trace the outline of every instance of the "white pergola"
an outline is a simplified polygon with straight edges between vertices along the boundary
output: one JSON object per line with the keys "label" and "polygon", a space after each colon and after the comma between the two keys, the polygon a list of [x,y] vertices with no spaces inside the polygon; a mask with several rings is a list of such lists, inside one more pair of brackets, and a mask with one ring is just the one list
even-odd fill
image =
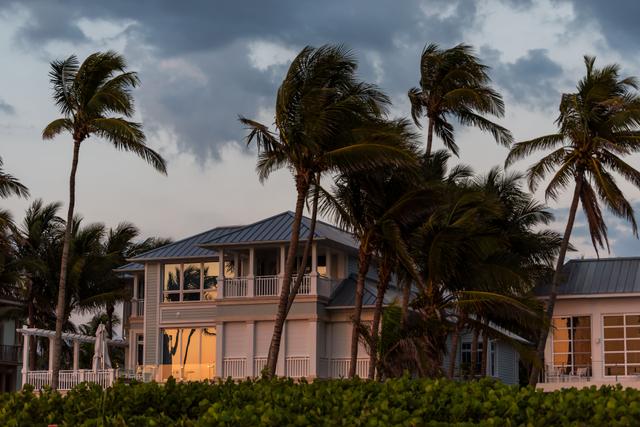
{"label": "white pergola", "polygon": [[[52,347],[55,336],[55,331],[36,328],[30,328],[25,325],[21,328],[17,329],[18,333],[24,336],[23,343],[22,384],[31,384],[38,388],[50,383],[51,379],[51,367],[53,366],[52,351],[49,352],[48,371],[29,371],[29,336],[43,337],[48,338]],[[73,342],[73,371],[60,371],[60,384],[67,383],[74,385],[83,381],[92,381],[101,383],[103,386],[104,381],[99,380],[99,375],[106,376],[110,378],[109,384],[113,382],[115,371],[114,369],[102,370],[94,375],[86,375],[85,371],[79,369],[79,365],[80,343],[87,343],[95,344],[96,340],[95,336],[64,332],[61,339]],[[109,338],[106,345],[118,347],[127,347],[127,341],[119,339],[115,340]],[[67,380],[62,382],[63,377]],[[66,387],[59,387],[63,389]]]}

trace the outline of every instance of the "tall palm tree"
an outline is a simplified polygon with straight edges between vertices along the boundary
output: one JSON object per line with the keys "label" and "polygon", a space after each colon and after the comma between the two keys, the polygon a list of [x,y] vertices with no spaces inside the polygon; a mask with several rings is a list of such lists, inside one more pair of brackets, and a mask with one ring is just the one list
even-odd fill
{"label": "tall palm tree", "polygon": [[61,337],[65,308],[68,261],[75,204],[75,185],[81,144],[92,136],[109,141],[116,149],[132,152],[145,160],[162,173],[166,174],[166,165],[163,158],[145,144],[145,136],[141,124],[128,120],[134,115],[134,107],[131,89],[140,84],[136,72],[126,71],[127,66],[124,58],[114,51],[91,53],[80,66],[76,56],[71,56],[66,59],[52,62],[49,75],[53,90],[53,98],[63,117],[55,120],[48,124],[43,131],[43,139],[51,139],[66,131],[73,139],[73,153],[69,184],[69,201],[64,242],[62,250],[58,295],[56,309],[56,331],[53,349],[52,388],[57,389],[60,361]]}
{"label": "tall palm tree", "polygon": [[[586,75],[578,82],[576,92],[562,95],[557,121],[559,132],[514,144],[506,160],[507,166],[537,151],[554,150],[528,169],[527,175],[530,188],[534,191],[549,174],[553,174],[546,188],[545,195],[547,199],[557,199],[561,191],[573,185],[573,194],[561,247],[558,255],[546,309],[546,318],[551,320],[560,283],[562,278],[561,272],[567,252],[578,206],[580,201],[588,223],[592,243],[595,249],[609,247],[607,229],[601,207],[605,206],[615,215],[629,222],[636,238],[638,234],[633,208],[617,184],[613,174],[617,174],[640,189],[640,173],[621,158],[640,150],[640,98],[637,94],[638,83],[635,77],[620,78],[620,68],[616,63],[599,69],[595,67],[595,57],[585,56]],[[541,329],[537,349],[538,357],[542,361],[549,330],[548,326]],[[529,381],[533,386],[538,382],[539,366],[534,364]]]}
{"label": "tall palm tree", "polygon": [[10,196],[10,195],[14,195],[25,198],[29,197],[29,191],[26,186],[20,183],[18,179],[7,173],[3,169],[4,162],[0,156],[0,198],[6,198]]}
{"label": "tall palm tree", "polygon": [[436,44],[428,44],[421,54],[419,87],[410,89],[408,93],[411,104],[411,113],[416,126],[421,127],[421,118],[427,117],[427,157],[431,154],[434,133],[443,140],[444,146],[457,156],[459,148],[455,142],[454,128],[450,121],[452,117],[465,126],[474,126],[484,131],[490,132],[498,143],[509,146],[513,140],[511,133],[503,127],[487,119],[484,115],[488,114],[498,117],[504,116],[504,104],[501,95],[490,86],[491,80],[488,74],[488,67],[480,62],[470,45],[460,44],[448,49],[442,49]]}
{"label": "tall palm tree", "polygon": [[265,181],[273,170],[288,168],[294,176],[297,195],[290,242],[286,258],[284,276],[267,363],[268,374],[272,376],[275,372],[283,327],[291,299],[296,295],[292,291],[291,282],[299,241],[299,235],[305,201],[313,185],[320,185],[319,179],[329,171],[363,168],[372,163],[393,164],[405,159],[405,154],[378,142],[386,130],[368,130],[377,127],[379,119],[386,111],[389,100],[376,86],[359,81],[355,74],[357,63],[351,53],[342,46],[323,46],[319,48],[305,47],[293,60],[277,94],[275,113],[276,132],[271,132],[266,125],[241,117],[241,121],[249,130],[247,141],[256,143],[259,154],[257,167],[259,178]]}

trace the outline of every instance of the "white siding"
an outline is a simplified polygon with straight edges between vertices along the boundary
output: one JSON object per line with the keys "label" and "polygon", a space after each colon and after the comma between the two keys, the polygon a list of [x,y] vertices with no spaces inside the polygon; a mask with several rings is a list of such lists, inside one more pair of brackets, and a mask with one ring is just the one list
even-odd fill
{"label": "white siding", "polygon": [[274,325],[274,321],[260,321],[255,323],[255,357],[267,357],[270,344],[273,332]]}
{"label": "white siding", "polygon": [[309,328],[309,321],[304,320],[287,321],[286,333],[287,335],[286,342],[286,357],[297,356],[306,356],[310,354],[309,343],[309,333],[316,333]]}
{"label": "white siding", "polygon": [[225,322],[224,327],[224,358],[228,357],[232,358],[237,357],[246,357],[247,352],[246,333],[246,324],[243,322]]}
{"label": "white siding", "polygon": [[519,380],[519,356],[517,352],[513,347],[506,343],[499,340],[496,344],[496,377],[498,378],[507,384],[518,384]]}
{"label": "white siding", "polygon": [[159,326],[158,311],[161,285],[160,280],[160,264],[147,264],[145,270],[146,277],[145,284],[145,302],[144,325],[144,365],[157,365],[159,358],[158,350],[159,332]]}

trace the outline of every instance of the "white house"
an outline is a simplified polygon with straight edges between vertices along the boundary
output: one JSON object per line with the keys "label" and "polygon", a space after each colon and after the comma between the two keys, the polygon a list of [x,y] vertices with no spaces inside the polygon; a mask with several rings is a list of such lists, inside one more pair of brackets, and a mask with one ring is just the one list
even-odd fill
{"label": "white house", "polygon": [[[124,305],[124,336],[127,342],[125,368],[141,378],[163,381],[170,376],[180,380],[197,380],[232,377],[237,379],[258,376],[265,366],[274,323],[293,218],[293,212],[285,212],[245,226],[218,227],[139,255],[118,270],[131,278],[133,299]],[[351,235],[329,224],[318,221],[316,227],[310,260],[298,295],[285,323],[276,374],[295,378],[340,378],[348,375],[352,324],[350,320],[354,303],[358,245]],[[487,373],[512,384],[518,381],[518,359],[516,351],[504,343],[491,342]],[[365,287],[363,321],[371,321],[376,289],[376,274],[372,268]],[[357,366],[358,376],[367,377],[369,356],[361,345]],[[455,356],[458,361],[469,359],[471,337],[465,335]],[[401,297],[393,282],[385,298],[385,305]],[[308,240],[310,219],[302,218],[301,241]]]}

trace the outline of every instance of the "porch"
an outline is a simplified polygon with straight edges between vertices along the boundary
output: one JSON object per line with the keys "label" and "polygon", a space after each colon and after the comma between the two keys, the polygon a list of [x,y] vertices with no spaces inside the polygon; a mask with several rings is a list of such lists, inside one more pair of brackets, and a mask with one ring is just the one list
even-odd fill
{"label": "porch", "polygon": [[[98,384],[104,388],[112,386],[118,378],[134,378],[142,381],[152,379],[145,377],[142,373],[138,374],[128,370],[116,368],[98,369],[83,369],[79,367],[81,343],[90,343],[95,345],[97,337],[72,333],[62,333],[62,339],[73,343],[73,368],[69,370],[59,370],[58,390],[69,390],[83,382],[92,382]],[[33,328],[24,326],[16,331],[23,335],[22,368],[22,385],[30,384],[38,390],[51,385],[52,381],[52,370],[29,370],[29,351],[30,341],[28,337],[32,336],[49,338],[51,347],[55,335],[55,331]],[[126,347],[128,342],[121,340],[115,340],[107,339],[107,345],[114,346]],[[50,351],[48,365],[50,369],[53,364]]]}

